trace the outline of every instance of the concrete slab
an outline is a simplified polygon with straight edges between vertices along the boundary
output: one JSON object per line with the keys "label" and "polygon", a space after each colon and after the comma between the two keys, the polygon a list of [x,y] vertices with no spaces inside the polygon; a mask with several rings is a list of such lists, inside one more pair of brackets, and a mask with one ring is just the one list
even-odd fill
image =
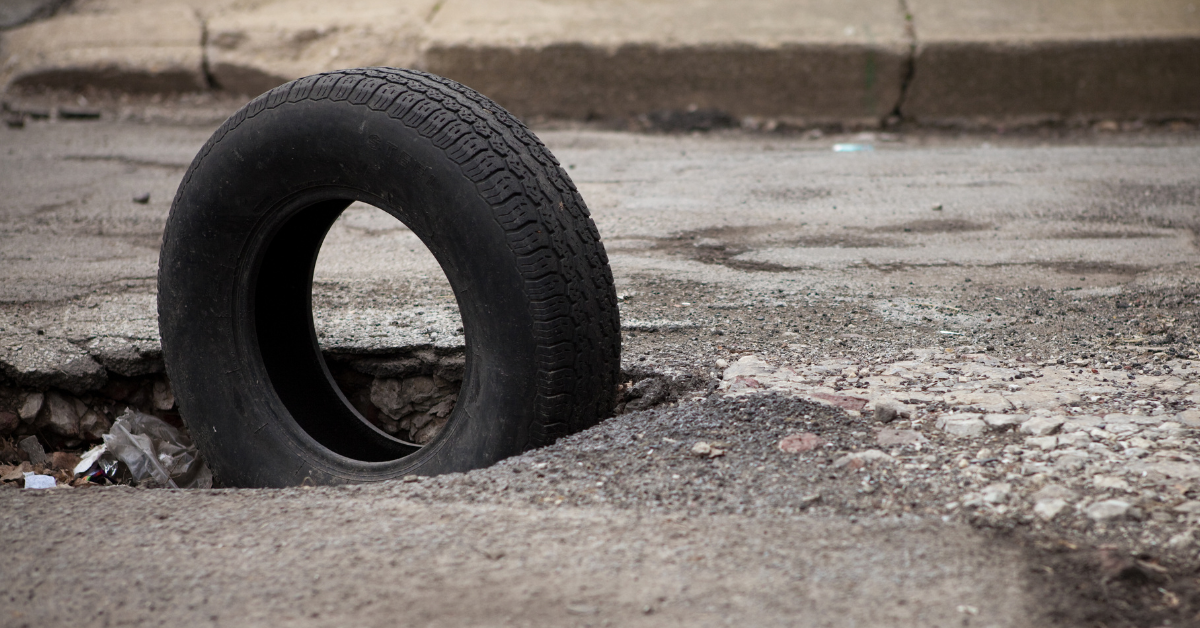
{"label": "concrete slab", "polygon": [[168,0],[79,0],[53,18],[6,32],[0,45],[0,86],[168,92],[216,88],[252,96],[293,78],[331,69],[377,65],[415,67],[452,77],[492,97],[519,116],[579,119],[630,117],[657,111],[716,109],[736,118],[775,118],[800,125],[833,121],[869,126],[880,122],[900,106],[905,117],[920,122],[955,122],[979,120],[1155,119],[1194,118],[1200,114],[1200,6],[1198,0],[1152,0],[1135,4],[1117,1],[1041,3],[1034,0],[846,0],[753,0],[741,3],[671,0],[519,0],[502,4],[473,0],[349,0],[335,4],[309,0]]}
{"label": "concrete slab", "polygon": [[373,66],[412,67],[418,64],[422,32],[427,18],[439,3],[434,0],[409,0],[398,2],[380,2],[376,0],[348,0],[334,4],[317,0],[278,0],[256,4],[248,9],[241,6],[222,7],[216,10],[199,6],[209,25],[205,49],[211,74],[217,87],[238,93],[257,95],[289,80],[332,69]]}
{"label": "concrete slab", "polygon": [[698,3],[524,0],[500,5],[480,0],[459,0],[446,3],[431,20],[424,58],[425,67],[476,88],[520,115],[586,118],[634,115],[662,109],[716,108],[737,116],[755,115],[812,118],[877,118],[891,111],[899,95],[905,57],[909,46],[899,5],[889,0],[805,0],[798,2],[759,0],[734,5],[712,1]]}
{"label": "concrete slab", "polygon": [[187,0],[166,5],[95,0],[78,5],[76,12],[15,31],[5,42],[3,82],[14,85],[76,88],[90,86],[132,90],[174,91],[205,88],[205,80],[234,93],[256,94],[294,78],[330,69],[379,65],[418,67],[455,78],[489,95],[520,115],[577,118],[629,116],[660,110],[715,107],[730,114],[827,120],[877,120],[891,112],[899,98],[910,44],[899,5],[892,0],[808,1],[755,0],[748,4],[572,0],[564,3],[529,0],[498,5],[472,0],[381,2],[377,0],[351,0],[333,5],[312,0],[278,0],[247,5],[227,1]]}
{"label": "concrete slab", "polygon": [[73,89],[91,87],[129,92],[175,92],[201,90],[207,88],[200,45],[203,35],[202,22],[190,6],[182,2],[126,2],[118,8],[105,3],[83,3],[74,13],[59,15],[51,20],[29,24],[6,33],[0,43],[0,86]]}
{"label": "concrete slab", "polygon": [[1045,3],[1034,0],[911,0],[917,44],[914,74],[903,107],[904,114],[919,121],[968,117],[1055,119],[1195,116],[1200,99],[1200,2],[1189,0],[1151,0],[1136,3],[1108,0]]}

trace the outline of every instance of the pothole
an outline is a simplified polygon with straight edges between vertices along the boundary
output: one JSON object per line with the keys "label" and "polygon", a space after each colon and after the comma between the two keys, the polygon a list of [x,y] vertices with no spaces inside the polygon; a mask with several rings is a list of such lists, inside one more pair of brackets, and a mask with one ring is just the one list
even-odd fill
{"label": "pothole", "polygon": [[434,256],[411,230],[385,211],[362,203],[354,203],[337,219],[324,240],[314,271],[313,294],[313,318],[317,340],[331,375],[350,405],[367,421],[399,440],[423,445],[433,440],[445,426],[454,408],[463,377],[465,361],[465,336],[455,297],[446,276]]}

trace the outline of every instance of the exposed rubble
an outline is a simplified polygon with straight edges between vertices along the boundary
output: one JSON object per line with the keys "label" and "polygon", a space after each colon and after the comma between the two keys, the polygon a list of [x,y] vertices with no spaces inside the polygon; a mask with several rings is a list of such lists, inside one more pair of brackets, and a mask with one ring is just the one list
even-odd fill
{"label": "exposed rubble", "polygon": [[415,376],[404,379],[376,378],[371,385],[370,400],[381,410],[379,418],[385,431],[392,434],[403,432],[410,435],[411,441],[423,444],[430,441],[440,432],[455,404],[458,386],[452,382],[436,376]]}
{"label": "exposed rubble", "polygon": [[[12,349],[0,361],[5,376],[0,378],[0,473],[26,464],[33,473],[63,471],[32,450],[75,455],[101,442],[117,418],[130,409],[165,420],[175,428],[184,429],[170,382],[164,373],[157,339],[147,340],[107,337],[82,342],[72,365],[86,358],[97,369],[79,373],[51,368],[21,370],[10,356],[21,353]],[[431,441],[443,427],[454,405],[463,376],[464,358],[460,343],[435,349],[425,344],[414,349],[394,349],[389,352],[373,347],[346,347],[326,354],[326,360],[344,394],[364,417],[393,436],[422,444]],[[62,484],[73,483],[70,474],[59,478]]]}
{"label": "exposed rubble", "polygon": [[[971,517],[1091,521],[1098,524],[1124,520],[1195,521],[1200,514],[1200,504],[1183,497],[1200,477],[1200,445],[1194,435],[1200,427],[1200,368],[1188,360],[1164,359],[1152,364],[1119,364],[1086,360],[1045,362],[1000,361],[984,353],[937,349],[911,350],[909,358],[892,362],[837,359],[776,365],[749,354],[724,367],[719,391],[733,399],[773,392],[839,408],[874,432],[874,441],[891,451],[873,450],[844,454],[832,467],[862,467],[871,462],[895,463],[897,458],[918,461],[924,452],[933,452],[935,460],[954,460],[940,469],[926,464],[904,463],[901,473],[920,477],[947,473],[947,485],[960,484],[959,497],[944,504],[947,517],[965,510]],[[794,436],[779,443],[786,452]],[[1180,535],[1172,547],[1185,544]]]}

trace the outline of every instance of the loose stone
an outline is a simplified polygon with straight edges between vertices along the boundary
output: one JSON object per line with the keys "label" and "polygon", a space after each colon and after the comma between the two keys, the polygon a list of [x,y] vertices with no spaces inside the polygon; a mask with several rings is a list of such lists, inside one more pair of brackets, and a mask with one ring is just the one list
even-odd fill
{"label": "loose stone", "polygon": [[1131,503],[1121,500],[1115,499],[1111,499],[1094,503],[1087,507],[1085,511],[1086,515],[1091,519],[1097,521],[1105,521],[1125,517],[1128,513],[1131,507]]}
{"label": "loose stone", "polygon": [[1055,433],[1065,422],[1065,417],[1061,416],[1034,416],[1020,425],[1019,430],[1022,433],[1034,436],[1044,436]]}

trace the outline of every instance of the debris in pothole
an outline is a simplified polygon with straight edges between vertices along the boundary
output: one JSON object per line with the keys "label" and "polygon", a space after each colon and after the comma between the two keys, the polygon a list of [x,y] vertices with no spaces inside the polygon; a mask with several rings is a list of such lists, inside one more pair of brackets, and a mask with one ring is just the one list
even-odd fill
{"label": "debris in pothole", "polygon": [[661,377],[647,377],[630,386],[625,393],[625,398],[629,400],[624,405],[623,411],[636,411],[646,409],[664,401],[669,393],[669,387],[666,381]]}
{"label": "debris in pothole", "polygon": [[18,414],[21,420],[27,423],[33,421],[42,407],[44,396],[42,392],[33,392],[26,395],[20,406]]}
{"label": "debris in pothole", "polygon": [[[128,411],[159,417],[186,439],[187,433],[179,416],[171,384],[161,373],[161,357],[156,347],[118,355],[97,340],[87,344],[108,352],[96,357],[110,369],[98,387],[83,386],[77,391],[54,388],[34,390],[12,386],[15,382],[0,380],[0,470],[30,461],[36,469],[54,469],[51,459],[54,455],[79,457],[111,432],[115,420]],[[434,438],[447,421],[455,405],[465,362],[462,352],[423,350],[399,352],[327,354],[326,359],[346,396],[368,421],[402,438],[425,444]],[[164,485],[150,475],[149,483],[135,478],[110,448],[105,456],[80,473],[59,478],[61,485],[125,484]],[[375,390],[393,388],[388,414],[370,400],[373,386]]]}
{"label": "debris in pothole", "polygon": [[0,482],[7,483],[23,482],[24,474],[32,471],[32,465],[27,462],[23,462],[18,465],[12,466],[6,466],[0,469]]}
{"label": "debris in pothole", "polygon": [[423,349],[396,353],[328,353],[325,357],[337,384],[352,406],[369,422],[397,438],[420,444],[428,443],[440,433],[454,408],[464,374],[465,355],[457,350],[438,351]]}
{"label": "debris in pothole", "polygon": [[212,488],[212,475],[189,438],[160,419],[130,410],[117,419],[109,433],[103,437],[106,450],[126,465],[135,481],[142,485],[176,488]]}
{"label": "debris in pothole", "polygon": [[[102,386],[77,392],[54,387],[38,390],[15,388],[0,383],[0,438],[7,436],[19,440],[36,434],[47,451],[64,450],[78,451],[100,441],[102,435],[108,431],[114,419],[129,408],[163,417],[179,422],[169,384],[161,374],[152,373],[134,378],[111,374],[104,378]],[[15,424],[2,419],[10,413],[15,414],[19,419]]]}
{"label": "debris in pothole", "polygon": [[24,479],[24,488],[29,489],[43,489],[56,488],[57,482],[53,476],[41,475],[30,472],[23,473]]}
{"label": "debris in pothole", "polygon": [[18,442],[20,449],[25,452],[30,463],[34,465],[44,465],[48,459],[43,447],[36,436],[30,436]]}
{"label": "debris in pothole", "polygon": [[35,425],[46,429],[52,433],[65,439],[76,439],[79,435],[79,418],[83,411],[86,411],[86,406],[76,398],[69,398],[55,391],[50,391],[46,396],[45,403],[46,407],[36,420]]}
{"label": "debris in pothole", "polygon": [[79,476],[87,474],[100,460],[107,452],[107,445],[102,444],[93,448],[82,455],[72,470],[74,475]]}
{"label": "debris in pothole", "polygon": [[153,402],[155,409],[164,411],[172,409],[175,405],[175,398],[169,382],[165,380],[159,380],[154,382],[152,392]]}
{"label": "debris in pothole", "polygon": [[393,434],[403,434],[416,443],[423,444],[432,440],[443,428],[456,402],[458,386],[454,383],[434,375],[430,376],[418,376],[401,379],[389,378],[377,378],[370,386],[370,401],[382,411],[381,421],[386,432]]}

